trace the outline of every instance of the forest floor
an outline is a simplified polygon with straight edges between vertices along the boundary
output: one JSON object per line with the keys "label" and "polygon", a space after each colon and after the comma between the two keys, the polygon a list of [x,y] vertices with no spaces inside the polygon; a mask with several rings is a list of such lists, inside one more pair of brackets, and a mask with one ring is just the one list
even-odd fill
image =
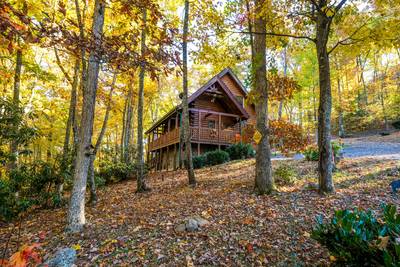
{"label": "forest floor", "polygon": [[[338,170],[333,174],[337,193],[321,196],[315,190],[307,189],[306,184],[316,181],[316,162],[294,161],[273,161],[273,169],[283,164],[289,164],[295,168],[298,175],[297,182],[292,186],[280,186],[274,194],[267,196],[258,196],[253,193],[254,167],[255,163],[254,159],[235,162],[195,171],[199,185],[195,188],[188,187],[186,176],[184,171],[153,173],[149,175],[148,181],[153,191],[143,194],[135,194],[136,181],[128,181],[108,186],[99,190],[99,201],[96,207],[86,207],[87,226],[82,234],[64,233],[66,209],[46,210],[31,213],[23,219],[19,236],[12,223],[0,228],[0,253],[4,247],[6,239],[13,233],[7,255],[16,250],[19,244],[41,243],[44,259],[62,247],[72,247],[78,250],[77,266],[97,265],[102,266],[191,266],[206,265],[235,266],[251,266],[324,265],[329,264],[329,253],[309,236],[317,215],[330,216],[334,209],[351,208],[368,208],[379,212],[381,202],[394,203],[400,207],[400,199],[390,193],[389,183],[400,176],[399,161],[368,158],[343,159],[338,165]],[[184,219],[197,215],[206,219],[211,223],[197,232],[178,232],[174,230]]]}

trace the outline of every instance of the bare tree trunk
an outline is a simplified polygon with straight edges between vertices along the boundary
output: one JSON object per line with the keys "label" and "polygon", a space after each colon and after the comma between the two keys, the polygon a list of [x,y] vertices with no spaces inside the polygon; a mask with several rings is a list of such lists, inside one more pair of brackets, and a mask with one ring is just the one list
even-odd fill
{"label": "bare tree trunk", "polygon": [[183,99],[182,103],[183,107],[183,126],[185,146],[186,162],[186,166],[188,174],[189,185],[194,186],[197,184],[196,180],[193,167],[192,154],[191,142],[190,141],[191,138],[189,121],[190,119],[188,107],[188,77],[187,60],[188,62],[187,47],[188,28],[189,20],[189,1],[185,0],[185,11],[184,15],[183,36],[183,41],[182,45],[183,51]]}
{"label": "bare tree trunk", "polygon": [[[261,135],[261,139],[257,146],[256,160],[255,191],[259,194],[268,194],[272,192],[274,185],[272,176],[271,161],[271,156],[269,140],[268,125],[268,94],[266,72],[266,37],[262,34],[255,34],[254,39],[254,54],[253,58],[254,62],[252,63],[254,79],[252,81],[255,91],[258,97],[255,104],[256,110],[256,129]],[[261,16],[257,16],[254,20],[254,28],[256,33],[262,33],[266,31],[266,24],[265,19]],[[255,14],[260,14],[264,4],[264,0],[255,0]]]}
{"label": "bare tree trunk", "polygon": [[137,133],[137,169],[138,167],[137,176],[137,193],[148,191],[149,189],[145,182],[144,157],[143,132],[143,114],[144,92],[144,87],[145,69],[146,61],[145,63],[146,43],[146,33],[147,13],[147,9],[143,8],[142,12],[143,28],[141,34],[141,53],[142,61],[140,67],[139,79],[138,102],[138,110]]}
{"label": "bare tree trunk", "polygon": [[133,109],[133,87],[131,82],[129,82],[128,87],[129,89],[127,98],[127,102],[125,118],[124,134],[123,141],[123,161],[127,164],[129,164],[130,160],[131,160],[130,155],[132,143],[131,142],[132,117]]}
{"label": "bare tree trunk", "polygon": [[[341,80],[338,72],[337,82],[338,96],[338,129],[339,127],[338,133],[340,138],[344,138],[345,136],[345,131],[343,118],[342,97]],[[339,70],[338,71],[339,73]]]}
{"label": "bare tree trunk", "polygon": [[[20,85],[21,81],[22,63],[22,50],[18,49],[16,53],[16,63],[14,77],[13,98],[13,102],[15,106],[19,106],[20,100]],[[11,153],[15,158],[16,159],[11,161],[8,167],[9,170],[15,169],[17,167],[18,157],[18,144],[17,142],[13,140],[10,145],[10,151]]]}
{"label": "bare tree trunk", "polygon": [[97,200],[96,186],[94,176],[94,162],[96,158],[97,152],[99,151],[105,132],[106,132],[109,115],[112,105],[112,96],[115,85],[117,75],[118,74],[114,73],[112,82],[108,98],[108,101],[104,118],[101,130],[98,137],[92,154],[90,158],[90,160],[88,172],[88,178],[90,189],[90,198],[89,202],[93,205],[96,204]]}
{"label": "bare tree trunk", "polygon": [[[74,126],[76,119],[77,92],[78,83],[79,79],[80,64],[80,60],[76,58],[74,69],[74,73],[72,81],[68,74],[64,69],[60,60],[57,53],[57,50],[55,50],[58,65],[64,74],[71,85],[71,93],[69,111],[66,127],[64,142],[63,148],[62,163],[61,167],[63,170],[67,168],[68,156],[69,151],[70,153],[70,138],[71,130]],[[64,181],[63,177],[59,177],[59,180],[56,185],[57,189],[58,199],[62,200],[63,189]],[[75,139],[75,133],[74,135],[74,141]]]}
{"label": "bare tree trunk", "polygon": [[[327,44],[331,19],[321,12],[318,12],[317,19],[317,25],[316,44],[319,67],[320,99],[318,114],[318,137],[319,159],[318,170],[319,168],[319,190],[321,193],[334,192],[334,186],[332,177],[333,163],[331,141],[331,117],[332,99],[331,92],[330,73],[329,56],[327,50]],[[326,5],[326,0],[320,0],[324,2],[321,6]]]}
{"label": "bare tree trunk", "polygon": [[381,78],[381,84],[380,102],[384,119],[384,125],[386,133],[388,130],[389,132],[389,124],[386,109],[385,103],[386,89],[385,80],[389,63],[387,63],[387,64],[384,71],[382,71]]}
{"label": "bare tree trunk", "polygon": [[77,232],[81,231],[85,222],[85,196],[88,170],[90,162],[90,158],[93,153],[92,138],[96,95],[101,55],[99,53],[102,42],[103,24],[104,26],[105,0],[96,0],[95,3],[92,28],[92,39],[94,43],[94,49],[91,50],[89,56],[88,69],[87,84],[83,93],[83,102],[81,122],[80,133],[80,138],[77,152],[76,165],[74,170],[73,189],[72,188],[68,217],[68,224],[67,229],[73,232]]}

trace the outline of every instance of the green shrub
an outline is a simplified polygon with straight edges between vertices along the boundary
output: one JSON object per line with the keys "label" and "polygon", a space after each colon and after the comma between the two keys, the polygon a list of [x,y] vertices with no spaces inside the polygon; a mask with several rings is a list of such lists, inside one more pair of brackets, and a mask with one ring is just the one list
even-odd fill
{"label": "green shrub", "polygon": [[[306,160],[309,161],[318,161],[319,157],[318,147],[315,145],[310,145],[312,146],[308,146],[303,152],[303,156],[304,155]],[[337,142],[331,142],[332,147],[334,154],[335,159],[340,157],[340,154],[343,148],[343,146],[341,143]]]}
{"label": "green shrub", "polygon": [[331,254],[336,257],[338,264],[349,266],[400,266],[400,214],[396,213],[396,205],[383,205],[383,215],[378,219],[371,211],[353,210],[355,211],[343,210],[337,210],[329,222],[324,222],[321,216],[317,217],[317,224],[313,231],[311,236],[320,243],[328,248]]}
{"label": "green shrub", "polygon": [[276,184],[281,185],[292,185],[294,184],[296,180],[297,174],[296,169],[291,166],[287,164],[281,164],[274,172],[274,177]]}
{"label": "green shrub", "polygon": [[314,145],[310,146],[309,146],[303,151],[303,155],[304,155],[306,160],[309,161],[318,161],[319,157],[318,147]]}
{"label": "green shrub", "polygon": [[220,150],[214,150],[216,151],[211,151],[204,154],[205,158],[205,165],[207,166],[211,166],[221,164],[229,161],[230,160],[229,155],[226,151]]}
{"label": "green shrub", "polygon": [[[132,178],[136,176],[137,169],[137,165],[132,163],[128,164],[121,162],[102,162],[100,165],[99,171],[95,174],[95,178],[97,176],[104,180],[104,184],[109,184]],[[147,172],[149,167],[145,166],[145,167],[145,172]]]}
{"label": "green shrub", "polygon": [[251,158],[255,156],[255,151],[251,145],[251,144],[240,143],[236,143],[226,148],[225,150],[229,155],[230,160],[234,160]]}
{"label": "green shrub", "polygon": [[197,169],[202,168],[206,166],[206,158],[204,154],[202,154],[204,155],[194,156],[192,160],[193,160],[193,165],[194,169]]}
{"label": "green shrub", "polygon": [[398,120],[394,122],[393,121],[392,126],[396,129],[400,129],[400,120]]}

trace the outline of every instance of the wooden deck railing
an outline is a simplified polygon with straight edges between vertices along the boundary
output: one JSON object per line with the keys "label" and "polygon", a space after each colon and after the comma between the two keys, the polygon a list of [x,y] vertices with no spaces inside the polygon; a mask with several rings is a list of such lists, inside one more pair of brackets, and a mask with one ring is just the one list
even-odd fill
{"label": "wooden deck railing", "polygon": [[[191,136],[191,141],[196,142],[206,143],[213,144],[220,144],[224,145],[231,144],[236,142],[240,133],[240,132],[236,130],[226,129],[218,131],[218,129],[192,127],[190,128]],[[149,143],[149,150],[151,151],[174,144],[179,142],[179,127],[171,131],[164,134],[159,137],[153,141]]]}

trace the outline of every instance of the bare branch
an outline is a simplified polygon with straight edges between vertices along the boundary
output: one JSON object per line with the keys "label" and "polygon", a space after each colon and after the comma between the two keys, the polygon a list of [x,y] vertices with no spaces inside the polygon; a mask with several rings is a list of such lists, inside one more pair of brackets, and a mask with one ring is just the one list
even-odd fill
{"label": "bare branch", "polygon": [[315,42],[317,41],[313,38],[306,36],[301,36],[289,34],[280,33],[270,32],[257,32],[251,31],[253,32],[247,31],[229,31],[227,30],[223,32],[226,32],[244,34],[253,34],[270,36],[274,36],[287,37],[297,39],[306,39],[313,42]]}
{"label": "bare branch", "polygon": [[[339,41],[328,51],[328,55],[332,52],[340,45],[350,45],[356,43],[365,39],[366,38],[356,39],[352,38],[364,27],[367,25],[367,22],[366,22],[358,28],[349,36]],[[350,43],[347,42],[350,41]]]}
{"label": "bare branch", "polygon": [[54,46],[54,50],[57,64],[64,75],[65,77],[72,86],[72,84],[73,82],[71,78],[68,73],[64,68],[59,57],[57,48],[55,47]]}

